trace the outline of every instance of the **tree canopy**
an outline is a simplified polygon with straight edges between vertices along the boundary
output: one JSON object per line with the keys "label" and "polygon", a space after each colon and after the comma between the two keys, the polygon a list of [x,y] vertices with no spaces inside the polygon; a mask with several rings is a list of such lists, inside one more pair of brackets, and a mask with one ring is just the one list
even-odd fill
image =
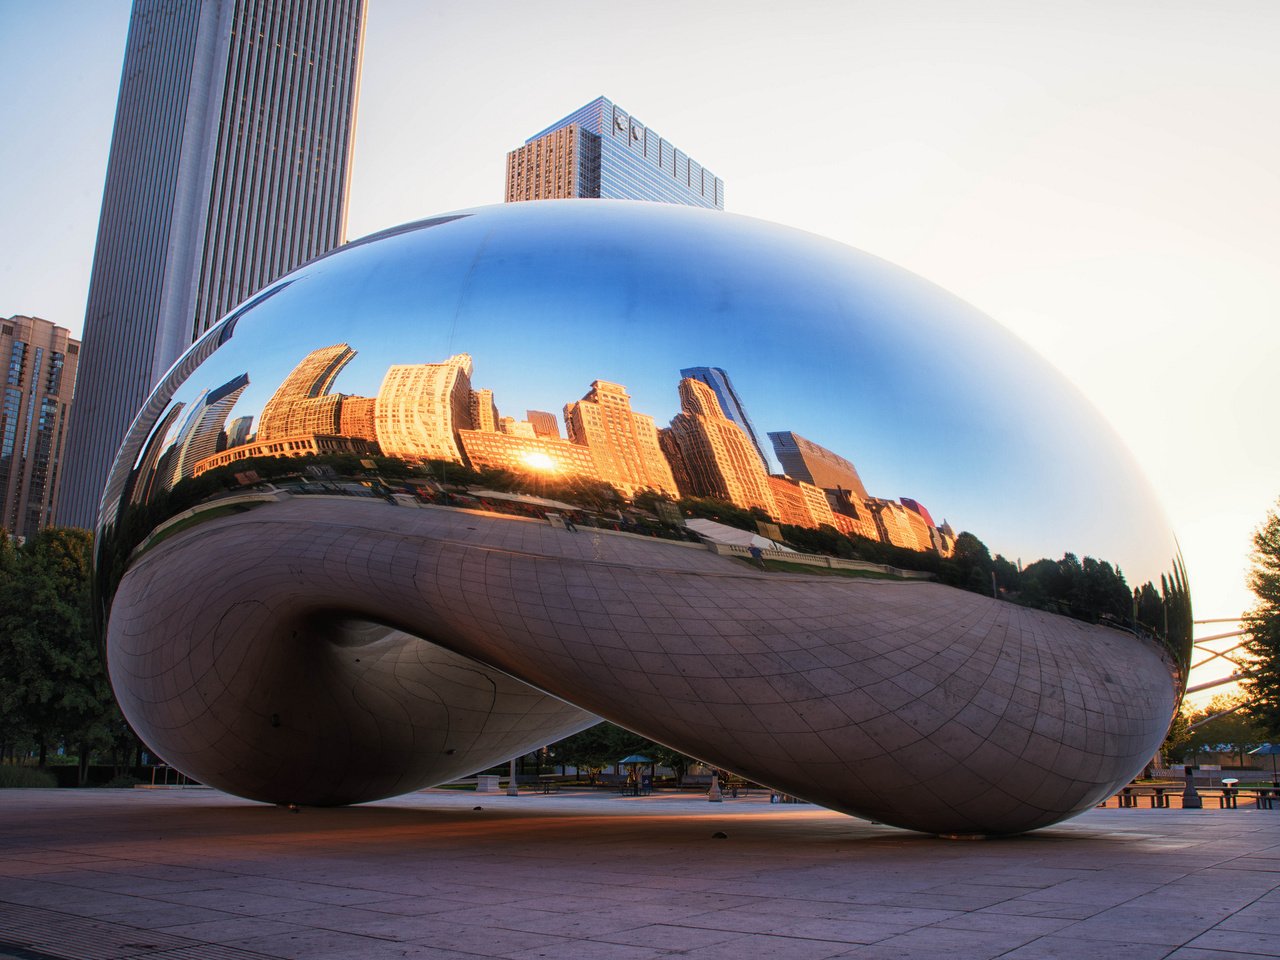
{"label": "tree canopy", "polygon": [[136,744],[113,699],[97,647],[90,602],[90,533],[72,528],[48,528],[19,546],[0,531],[0,750],[11,756],[22,750],[35,752],[43,765],[50,749],[62,746],[80,757],[82,782],[92,751]]}
{"label": "tree canopy", "polygon": [[1252,563],[1247,582],[1257,601],[1246,618],[1247,636],[1244,647],[1251,657],[1253,674],[1241,683],[1250,699],[1249,714],[1271,739],[1280,741],[1280,503],[1267,514],[1263,523],[1254,534]]}
{"label": "tree canopy", "polygon": [[1244,765],[1246,752],[1266,741],[1265,732],[1253,719],[1247,710],[1245,697],[1220,695],[1198,710],[1185,709],[1175,718],[1163,748],[1164,755],[1171,761],[1195,761],[1198,754],[1205,753],[1229,753],[1234,755],[1237,763]]}
{"label": "tree canopy", "polygon": [[640,754],[649,757],[657,763],[671,768],[680,779],[692,761],[683,754],[605,721],[551,745],[556,762],[574,766],[587,773],[592,781],[599,772],[629,755]]}

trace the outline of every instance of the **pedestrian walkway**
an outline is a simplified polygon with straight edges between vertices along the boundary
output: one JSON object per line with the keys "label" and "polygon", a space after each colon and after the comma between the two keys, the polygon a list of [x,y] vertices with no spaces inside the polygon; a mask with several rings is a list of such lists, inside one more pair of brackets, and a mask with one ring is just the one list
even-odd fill
{"label": "pedestrian walkway", "polygon": [[1280,810],[1096,809],[1054,828],[1007,840],[948,841],[868,823],[805,804],[769,804],[767,794],[712,805],[700,796],[661,794],[635,800],[604,792],[520,796],[437,790],[354,808],[290,810],[250,803],[207,790],[0,790],[0,958],[260,960],[265,957],[473,960],[477,957],[634,960],[687,955],[701,960],[965,958],[1124,958],[1128,960],[1225,960],[1280,955]]}

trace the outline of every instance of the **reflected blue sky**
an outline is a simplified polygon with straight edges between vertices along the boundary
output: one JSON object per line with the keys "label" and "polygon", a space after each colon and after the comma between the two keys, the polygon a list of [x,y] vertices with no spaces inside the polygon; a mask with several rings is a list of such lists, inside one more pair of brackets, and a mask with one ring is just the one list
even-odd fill
{"label": "reflected blue sky", "polygon": [[436,363],[463,351],[474,357],[473,387],[493,389],[501,415],[523,418],[527,408],[560,413],[600,378],[626,385],[634,411],[652,415],[661,428],[679,411],[677,387],[681,367],[718,366],[727,370],[758,432],[792,430],[854,461],[872,496],[916,498],[939,520],[978,534],[992,550],[1025,562],[1070,551],[1119,563],[1132,585],[1166,571],[1177,547],[1147,485],[1102,418],[1049,365],[996,324],[934,286],[869,255],[808,234],[744,217],[656,204],[564,201],[506,205],[350,248],[303,268],[290,288],[247,312],[231,337],[177,392],[183,402],[246,371],[251,381],[229,416],[254,415],[306,352],[343,341],[358,351],[334,383],[334,391],[374,397],[389,364]]}

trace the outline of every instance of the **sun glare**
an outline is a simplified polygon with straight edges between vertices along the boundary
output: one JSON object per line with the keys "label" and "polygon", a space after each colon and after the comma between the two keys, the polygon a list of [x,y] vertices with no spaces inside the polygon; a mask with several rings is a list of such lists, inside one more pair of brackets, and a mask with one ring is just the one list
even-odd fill
{"label": "sun glare", "polygon": [[532,452],[525,455],[521,458],[524,464],[532,469],[544,472],[554,472],[556,469],[556,465],[553,459],[545,453],[536,452]]}

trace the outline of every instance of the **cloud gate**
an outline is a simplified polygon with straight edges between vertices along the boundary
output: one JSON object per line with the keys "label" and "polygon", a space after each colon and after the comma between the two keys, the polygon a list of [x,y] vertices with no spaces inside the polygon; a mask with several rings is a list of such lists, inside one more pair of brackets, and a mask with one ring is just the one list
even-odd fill
{"label": "cloud gate", "polygon": [[212,328],[169,373],[132,426],[104,493],[96,547],[96,580],[111,681],[126,717],[155,752],[199,781],[257,801],[351,804],[449,782],[607,719],[698,759],[824,806],[911,829],[942,834],[1010,834],[1048,825],[1093,806],[1135,775],[1157,750],[1186,683],[1192,614],[1177,546],[1148,486],[1101,417],[1035,353],[961,301],[881,260],[808,234],[729,214],[639,202],[545,201],[476,209],[406,225],[349,245],[282,278]]}

